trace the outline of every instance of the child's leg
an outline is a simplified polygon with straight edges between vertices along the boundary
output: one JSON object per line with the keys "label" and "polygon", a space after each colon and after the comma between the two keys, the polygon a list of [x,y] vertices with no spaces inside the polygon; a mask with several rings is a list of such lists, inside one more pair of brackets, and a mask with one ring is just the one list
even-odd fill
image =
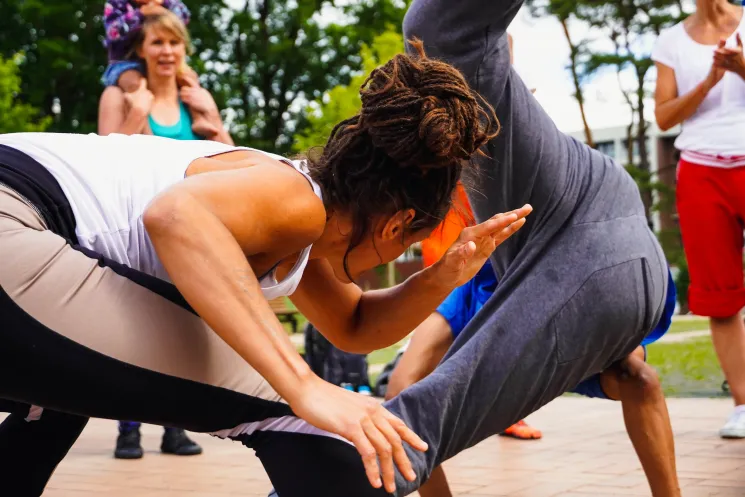
{"label": "child's leg", "polygon": [[135,92],[139,87],[144,76],[137,70],[133,69],[129,69],[121,73],[117,84],[124,92],[130,93]]}
{"label": "child's leg", "polygon": [[[189,112],[192,119],[192,131],[196,134],[206,139],[213,139],[219,132],[218,127],[210,121],[206,115],[189,107]],[[197,73],[191,68],[184,64],[181,68],[177,77],[177,81],[180,87],[185,86],[200,87],[200,85]]]}
{"label": "child's leg", "polygon": [[124,61],[115,61],[110,63],[106,69],[102,77],[101,81],[104,86],[119,86],[124,92],[132,92],[136,91],[140,84],[141,79],[144,77],[144,68],[141,62],[134,60],[126,60]]}

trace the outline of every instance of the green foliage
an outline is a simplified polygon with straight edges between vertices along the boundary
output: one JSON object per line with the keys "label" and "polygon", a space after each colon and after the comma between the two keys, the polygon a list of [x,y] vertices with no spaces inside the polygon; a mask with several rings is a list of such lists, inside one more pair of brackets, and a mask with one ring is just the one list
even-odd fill
{"label": "green foliage", "polygon": [[49,127],[53,131],[67,131],[90,132],[96,130],[97,104],[102,88],[99,81],[106,63],[106,54],[102,44],[101,16],[103,9],[103,1],[83,0],[49,1],[44,0],[1,0],[0,5],[0,56],[9,59],[20,53],[24,54],[18,64],[22,85],[17,100],[39,109],[43,116],[54,117]]}
{"label": "green foliage", "polygon": [[[401,0],[361,0],[334,7],[335,3],[323,0],[297,0],[290,2],[275,0],[184,0],[193,14],[189,28],[197,52],[189,63],[202,75],[202,83],[212,91],[220,108],[226,109],[225,116],[237,141],[276,152],[287,152],[291,146],[293,133],[305,125],[305,104],[323,95],[334,86],[348,83],[352,75],[361,68],[360,47],[389,26],[400,29],[408,2]],[[1,0],[0,5],[0,57],[11,58],[17,53],[25,54],[20,64],[21,89],[17,99],[39,109],[43,116],[52,116],[51,131],[91,132],[97,129],[98,100],[103,89],[100,80],[107,63],[102,24],[103,0]]]}
{"label": "green foliage", "polygon": [[678,273],[675,282],[677,293],[677,298],[682,314],[688,313],[688,292],[690,285],[690,277],[687,260],[682,250],[677,261]]}
{"label": "green foliage", "polygon": [[0,133],[44,131],[51,123],[50,117],[39,118],[39,110],[28,104],[16,101],[21,88],[18,65],[19,56],[9,60],[5,60],[0,55]]}
{"label": "green foliage", "polygon": [[232,109],[232,130],[238,140],[258,148],[283,153],[291,148],[293,135],[306,126],[306,102],[320,98],[335,86],[348,84],[361,65],[360,50],[363,44],[371,42],[374,35],[393,25],[400,30],[407,3],[394,0],[363,0],[349,3],[334,15],[320,15],[330,3],[320,0],[297,0],[291,3],[272,0],[248,1],[243,8],[227,8],[224,3],[212,0],[196,7],[192,29],[200,55],[194,64],[203,75],[203,81],[215,96],[219,106]]}
{"label": "green foliage", "polygon": [[375,37],[371,45],[363,44],[360,54],[362,65],[362,72],[353,76],[349,84],[336,86],[308,106],[307,118],[308,124],[304,131],[296,135],[294,149],[301,152],[317,146],[323,146],[334,126],[339,122],[355,115],[361,109],[361,101],[359,91],[369,73],[377,67],[403,51],[403,38],[401,34],[395,31],[390,30]]}
{"label": "green foliage", "polygon": [[659,343],[651,344],[648,349],[648,362],[657,370],[666,396],[685,397],[720,397],[725,396],[721,388],[723,377],[710,337],[705,337],[676,343]]}

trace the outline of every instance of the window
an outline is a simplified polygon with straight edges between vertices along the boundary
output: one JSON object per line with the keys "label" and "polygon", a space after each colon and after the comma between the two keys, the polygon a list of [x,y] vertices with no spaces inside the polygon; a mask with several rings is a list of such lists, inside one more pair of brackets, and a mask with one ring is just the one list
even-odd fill
{"label": "window", "polygon": [[596,143],[596,149],[600,152],[612,158],[615,158],[615,143],[612,141],[606,141],[604,142],[600,142]]}

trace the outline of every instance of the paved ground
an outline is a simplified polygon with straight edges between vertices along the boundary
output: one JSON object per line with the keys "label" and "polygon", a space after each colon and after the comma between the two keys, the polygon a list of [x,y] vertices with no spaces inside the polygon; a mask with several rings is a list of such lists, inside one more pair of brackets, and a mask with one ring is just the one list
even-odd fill
{"label": "paved ground", "polygon": [[[529,442],[492,437],[446,464],[456,495],[464,497],[511,496],[522,497],[601,497],[615,495],[639,496],[650,495],[639,464],[625,435],[620,407],[615,403],[564,396],[532,416],[529,421],[543,430],[544,440]],[[145,427],[146,458],[139,461],[116,461],[111,455],[116,428],[112,421],[93,420],[55,475],[43,497],[225,497],[229,496],[266,497],[270,484],[260,464],[251,452],[238,444],[219,440],[202,435],[194,436],[206,447],[203,455],[190,458],[165,457],[158,453],[160,430],[155,427]],[[679,474],[685,497],[722,496],[726,497],[745,496],[745,441],[722,441],[715,434],[729,413],[731,403],[727,400],[689,399],[671,399],[669,403],[676,436]],[[308,497],[323,497],[309,492]]]}

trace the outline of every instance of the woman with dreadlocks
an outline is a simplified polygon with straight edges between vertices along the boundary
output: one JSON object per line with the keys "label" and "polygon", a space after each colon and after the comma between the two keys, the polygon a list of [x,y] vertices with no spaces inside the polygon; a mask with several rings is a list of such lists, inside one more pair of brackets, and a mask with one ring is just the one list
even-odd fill
{"label": "woman with dreadlocks", "polygon": [[[0,376],[0,407],[13,412],[0,427],[0,465],[3,469],[2,493],[15,496],[38,495],[90,417],[132,420],[199,431],[239,440],[271,459],[273,446],[284,440],[316,446],[315,454],[359,452],[353,468],[366,474],[375,488],[394,489],[394,465],[409,479],[415,478],[402,442],[421,451],[427,446],[399,420],[375,401],[331,385],[314,376],[289,340],[266,300],[289,295],[301,311],[339,347],[366,352],[397,342],[433,311],[451,290],[472,278],[496,247],[524,224],[529,205],[465,230],[441,261],[392,288],[363,293],[353,282],[360,273],[397,258],[408,246],[426,237],[448,210],[460,173],[498,130],[497,118],[450,65],[426,58],[421,46],[417,54],[398,56],[372,73],[361,91],[361,113],[337,125],[321,153],[295,162],[264,152],[212,142],[183,142],[148,136],[25,133],[0,136]],[[326,441],[349,440],[340,447]],[[334,483],[344,489],[344,474]]]}

